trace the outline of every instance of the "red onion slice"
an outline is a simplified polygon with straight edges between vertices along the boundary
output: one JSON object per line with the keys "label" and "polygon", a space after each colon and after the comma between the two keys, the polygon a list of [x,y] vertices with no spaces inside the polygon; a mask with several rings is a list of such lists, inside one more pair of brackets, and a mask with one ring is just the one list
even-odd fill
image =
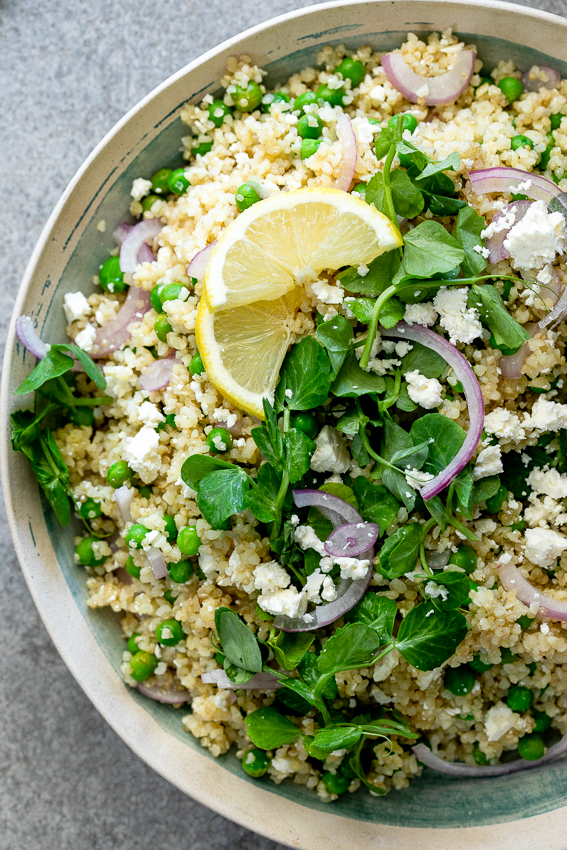
{"label": "red onion slice", "polygon": [[513,226],[521,221],[525,215],[532,202],[525,200],[520,200],[507,205],[495,215],[489,227],[491,227],[509,213],[512,209],[514,213],[514,222],[485,240],[485,246],[490,252],[488,258],[489,262],[494,265],[501,260],[509,258],[510,254],[503,244]]}
{"label": "red onion slice", "polygon": [[[541,89],[557,89],[561,81],[561,76],[559,72],[547,66],[535,65],[524,73],[521,79],[525,90],[531,92],[537,92]],[[548,79],[542,79],[538,73],[532,80],[531,73],[534,67]]]}
{"label": "red onion slice", "polygon": [[133,273],[138,265],[138,254],[148,239],[153,238],[162,230],[163,224],[157,219],[146,219],[135,225],[126,236],[123,241],[120,248],[120,268],[123,273]]}
{"label": "red onion slice", "polygon": [[155,547],[151,546],[146,553],[156,579],[164,579],[167,575],[167,569],[165,560],[161,552]]}
{"label": "red onion slice", "polygon": [[374,545],[379,535],[379,526],[373,523],[367,522],[355,523],[345,524],[338,527],[333,531],[325,543],[325,549],[332,557],[359,557],[371,547]]}
{"label": "red onion slice", "polygon": [[113,233],[113,237],[115,241],[118,245],[121,245],[125,238],[130,233],[132,229],[132,225],[125,223],[120,223],[116,228]]}
{"label": "red onion slice", "polygon": [[[515,354],[501,356],[498,362],[498,368],[500,369],[502,377],[507,380],[516,380],[522,377],[522,371],[526,361],[531,354],[531,350],[528,339]],[[541,329],[538,323],[529,323],[523,326],[530,334],[533,338]]]}
{"label": "red onion slice", "polygon": [[[533,173],[503,166],[469,172],[469,178],[475,193],[479,195],[495,192],[503,194],[520,192],[535,200],[543,200],[548,206],[554,200],[559,203],[563,214],[567,216],[567,195],[561,191],[554,182]],[[518,191],[518,184],[522,185]]]}
{"label": "red onion slice", "polygon": [[151,686],[144,683],[140,683],[136,685],[137,690],[145,696],[153,700],[166,704],[179,704],[191,701],[191,694],[184,689],[166,688],[157,685]]}
{"label": "red onion slice", "polygon": [[154,256],[152,251],[145,241],[138,252],[137,263],[140,264],[144,262],[150,262],[150,263],[154,261]]}
{"label": "red onion slice", "polygon": [[357,160],[357,141],[351,119],[346,113],[340,110],[337,114],[337,136],[343,147],[343,155],[339,173],[334,183],[335,188],[348,192],[351,186],[355,171]]}
{"label": "red onion slice", "polygon": [[32,321],[30,317],[24,315],[17,318],[15,324],[15,332],[19,342],[39,360],[43,359],[49,350],[51,346],[43,342],[37,334]]}
{"label": "red onion slice", "polygon": [[142,390],[148,392],[157,391],[167,386],[171,379],[173,368],[176,362],[176,352],[172,349],[170,353],[164,358],[156,360],[143,370],[139,379],[139,384]]}
{"label": "red onion slice", "polygon": [[125,525],[133,520],[131,513],[131,504],[134,493],[133,488],[123,485],[114,491],[114,497],[117,505],[118,511],[122,524]]}
{"label": "red onion slice", "polygon": [[505,775],[532,768],[538,767],[555,759],[567,751],[567,734],[558,742],[549,748],[546,754],[540,759],[533,761],[528,761],[520,758],[514,761],[496,765],[476,766],[454,762],[447,762],[436,755],[424,744],[418,744],[412,747],[413,752],[417,759],[428,767],[438,772],[463,778],[478,778]]}
{"label": "red onion slice", "polygon": [[421,488],[420,493],[423,499],[427,500],[441,492],[466,465],[471,458],[481,437],[484,421],[484,402],[479,383],[468,361],[453,344],[428,328],[417,325],[410,325],[400,321],[396,326],[387,330],[381,329],[382,336],[406,340],[410,339],[432,349],[442,356],[453,370],[457,378],[462,384],[469,411],[470,426],[465,439],[459,451],[445,469]]}
{"label": "red onion slice", "polygon": [[539,328],[544,329],[548,327],[553,328],[563,320],[567,312],[567,287],[565,287],[561,293],[561,283],[558,274],[554,268],[552,272],[557,282],[553,286],[554,291],[560,296],[548,314],[542,319],[538,323]]}
{"label": "red onion slice", "polygon": [[[288,632],[310,631],[316,628],[321,628],[333,622],[350,610],[363,596],[372,578],[374,550],[370,548],[361,554],[361,559],[370,561],[366,576],[361,579],[340,579],[337,589],[337,597],[333,602],[318,606],[310,613],[293,618],[281,615],[274,619],[274,626]],[[298,508],[316,506],[325,517],[331,521],[336,528],[347,523],[363,523],[362,517],[354,507],[339,497],[317,490],[293,490],[294,501]]]}
{"label": "red onion slice", "polygon": [[262,672],[254,674],[247,682],[238,684],[231,681],[224,670],[218,669],[201,675],[202,682],[208,684],[215,684],[220,688],[234,690],[257,690],[261,691],[274,690],[282,686],[276,676],[268,672]]}
{"label": "red onion slice", "polygon": [[418,102],[419,98],[424,98],[425,103],[430,106],[450,103],[456,100],[466,89],[474,72],[476,55],[474,51],[464,50],[459,53],[454,67],[442,75],[433,77],[426,77],[418,75],[406,62],[401,53],[391,53],[382,57],[382,67],[391,84],[405,97],[412,102]]}
{"label": "red onion slice", "polygon": [[211,255],[218,242],[215,240],[197,253],[192,259],[187,268],[187,274],[199,281],[203,280]]}
{"label": "red onion slice", "polygon": [[539,606],[539,614],[549,619],[567,622],[567,600],[557,600],[536,589],[520,572],[517,567],[511,563],[507,564],[498,564],[497,567],[502,585],[507,591],[516,591],[517,599],[529,608],[535,601]]}
{"label": "red onion slice", "polygon": [[97,330],[94,342],[93,351],[89,354],[94,359],[106,357],[116,350],[128,340],[131,335],[128,329],[133,322],[139,322],[151,306],[149,292],[134,286],[130,286],[127,297],[116,318]]}

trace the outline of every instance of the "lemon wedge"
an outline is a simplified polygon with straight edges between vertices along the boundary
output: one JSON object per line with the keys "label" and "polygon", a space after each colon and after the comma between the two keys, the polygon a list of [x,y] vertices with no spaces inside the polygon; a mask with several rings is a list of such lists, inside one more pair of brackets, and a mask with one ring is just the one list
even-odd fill
{"label": "lemon wedge", "polygon": [[401,236],[390,220],[373,206],[341,190],[332,188],[304,188],[276,194],[251,206],[226,228],[213,252],[204,277],[204,296],[211,311],[248,305],[258,301],[277,300],[306,280],[314,281],[323,269],[335,270],[344,266],[366,264],[385,252],[402,245]]}

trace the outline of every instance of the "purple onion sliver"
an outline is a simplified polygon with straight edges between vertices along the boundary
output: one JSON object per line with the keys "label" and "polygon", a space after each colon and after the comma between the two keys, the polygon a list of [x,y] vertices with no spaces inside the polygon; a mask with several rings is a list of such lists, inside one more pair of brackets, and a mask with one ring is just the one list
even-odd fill
{"label": "purple onion sliver", "polygon": [[120,268],[123,273],[134,273],[138,264],[138,255],[142,247],[148,239],[156,237],[163,227],[159,219],[146,219],[135,225],[127,235],[121,245],[120,250]]}
{"label": "purple onion sliver", "polygon": [[274,675],[268,672],[262,672],[254,674],[247,682],[241,683],[235,683],[231,681],[224,670],[217,669],[201,675],[202,682],[206,684],[215,684],[220,688],[235,690],[257,690],[261,691],[274,690],[281,687],[279,679]]}
{"label": "purple onion sliver", "polygon": [[137,690],[145,696],[153,700],[166,704],[179,704],[191,701],[191,695],[188,691],[180,689],[168,689],[157,685],[151,686],[144,683],[138,683],[136,686]]}
{"label": "purple onion sliver", "polygon": [[567,751],[567,734],[558,742],[549,748],[546,754],[540,759],[533,761],[528,761],[520,758],[514,761],[496,765],[478,766],[455,762],[447,762],[436,755],[424,744],[417,744],[411,748],[417,759],[428,767],[438,772],[463,778],[481,778],[505,775],[532,768],[536,768],[555,759]]}
{"label": "purple onion sliver", "polygon": [[354,130],[350,117],[343,111],[337,112],[337,136],[343,147],[343,154],[339,173],[334,183],[334,187],[343,191],[348,192],[353,180],[358,157],[356,136]]}
{"label": "purple onion sliver", "polygon": [[114,498],[116,502],[120,518],[123,526],[133,521],[131,514],[131,504],[134,493],[133,488],[123,485],[114,491]]}
{"label": "purple onion sliver", "polygon": [[[453,68],[441,75],[434,77],[425,77],[417,74],[405,61],[401,53],[391,53],[383,56],[381,61],[382,67],[390,83],[403,95],[409,100],[414,103],[423,98],[426,104],[430,106],[450,103],[456,100],[466,89],[474,72],[476,55],[474,51],[464,50],[458,54],[456,62]],[[419,94],[423,90],[423,95]]]}
{"label": "purple onion sliver", "polygon": [[567,217],[567,195],[561,191],[555,183],[539,175],[513,168],[502,166],[498,166],[469,172],[469,176],[474,192],[479,195],[495,192],[503,194],[517,192],[519,184],[523,184],[520,192],[535,200],[542,200],[548,205],[555,200],[563,207],[562,213]]}
{"label": "purple onion sliver", "polygon": [[131,337],[129,326],[134,322],[139,322],[143,316],[151,308],[150,293],[131,284],[125,301],[117,315],[116,318],[97,330],[91,355],[94,359],[106,357],[119,348]]}
{"label": "purple onion sliver", "polygon": [[[502,378],[509,380],[516,380],[522,377],[522,369],[527,359],[531,354],[531,348],[529,344],[529,340],[526,340],[517,352],[511,355],[505,355],[501,356],[498,362],[498,368],[500,369]],[[531,335],[532,339],[541,329],[538,323],[529,323],[523,326]]]}
{"label": "purple onion sliver", "polygon": [[154,261],[154,256],[148,244],[145,241],[140,248],[137,256],[137,260],[138,264],[146,262],[150,262],[150,263]]}
{"label": "purple onion sliver", "polygon": [[15,332],[19,342],[39,360],[43,359],[50,348],[50,345],[43,342],[38,336],[30,317],[24,315],[17,318],[15,322]]}
{"label": "purple onion sliver", "polygon": [[422,487],[420,492],[423,499],[427,500],[441,492],[466,465],[471,458],[481,437],[484,421],[484,402],[479,383],[468,361],[453,344],[428,328],[417,325],[411,326],[404,322],[400,322],[394,328],[381,330],[382,336],[405,340],[409,339],[419,343],[435,351],[443,357],[463,386],[466,401],[468,405],[470,424],[466,437],[459,451],[445,469]]}
{"label": "purple onion sliver", "polygon": [[141,374],[139,380],[139,384],[142,390],[148,392],[157,391],[167,386],[171,380],[173,368],[176,362],[174,351],[173,355],[155,361],[145,368]]}
{"label": "purple onion sliver", "polygon": [[546,618],[563,622],[567,622],[567,601],[555,599],[535,588],[521,573],[515,565],[511,563],[505,564],[499,563],[497,567],[501,583],[507,591],[515,591],[518,600],[529,608],[535,601],[539,607],[539,613]]}
{"label": "purple onion sliver", "polygon": [[366,551],[375,544],[380,532],[378,525],[370,522],[359,522],[341,525],[332,532],[324,544],[328,554],[334,557],[359,557]]}
{"label": "purple onion sliver", "polygon": [[167,568],[165,560],[161,552],[154,547],[150,547],[146,553],[156,579],[164,579],[167,575]]}
{"label": "purple onion sliver", "polygon": [[217,243],[214,241],[196,254],[192,259],[187,268],[187,274],[199,281],[203,280],[211,255]]}
{"label": "purple onion sliver", "polygon": [[294,501],[298,508],[309,507],[316,507],[327,518],[332,522],[335,527],[347,523],[355,523],[363,521],[359,512],[351,505],[343,499],[339,497],[321,490],[309,489],[297,489],[293,491]]}
{"label": "purple onion sliver", "polygon": [[[538,65],[534,66],[524,73],[521,79],[525,91],[532,92],[537,92],[542,89],[557,89],[561,81],[561,76],[559,72],[547,66]],[[531,77],[532,68],[537,68],[547,79],[542,79],[539,73],[534,75],[533,80]]]}

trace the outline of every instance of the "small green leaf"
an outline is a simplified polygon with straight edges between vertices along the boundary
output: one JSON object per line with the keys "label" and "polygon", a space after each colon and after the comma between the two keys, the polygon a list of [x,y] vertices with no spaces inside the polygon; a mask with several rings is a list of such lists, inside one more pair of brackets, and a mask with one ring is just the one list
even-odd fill
{"label": "small green leaf", "polygon": [[322,675],[332,674],[343,671],[368,666],[373,660],[380,647],[380,638],[375,631],[362,623],[352,623],[338,630],[327,641],[319,657],[319,668]]}
{"label": "small green leaf", "polygon": [[98,388],[103,389],[106,387],[106,379],[98,367],[85,351],[73,344],[56,344],[51,346],[51,350],[71,352],[80,362],[89,378],[93,381]]}
{"label": "small green leaf", "polygon": [[430,278],[434,275],[451,271],[463,261],[465,255],[464,251],[457,241],[451,236],[439,222],[429,220],[423,222],[404,236],[405,249],[403,262],[405,273],[412,277]]}
{"label": "small green leaf", "polygon": [[385,389],[385,383],[382,377],[370,372],[366,372],[360,368],[355,353],[351,352],[345,361],[337,377],[333,383],[330,391],[336,396],[341,397],[357,397],[371,393],[383,393]]}
{"label": "small green leaf", "polygon": [[267,523],[273,521],[276,515],[276,500],[281,482],[281,477],[269,463],[265,463],[259,469],[256,479],[250,479],[250,489],[247,494],[246,499],[246,505],[261,522]]}
{"label": "small green leaf", "polygon": [[432,670],[440,666],[451,656],[467,634],[467,625],[465,617],[458,611],[443,612],[436,610],[432,603],[428,602],[414,607],[403,620],[396,639],[396,647],[408,663],[422,671]]}
{"label": "small green leaf", "polygon": [[332,752],[338,749],[349,748],[358,742],[362,735],[362,731],[360,727],[354,726],[330,726],[316,733],[314,741],[315,745],[325,752]]}
{"label": "small green leaf", "polygon": [[297,482],[309,471],[311,459],[316,449],[316,443],[301,431],[297,429],[291,429],[284,433],[284,443],[286,455],[286,467],[288,471],[290,483],[293,485]]}
{"label": "small green leaf", "polygon": [[352,488],[347,485],[337,482],[329,482],[322,485],[319,490],[323,491],[342,499],[358,510],[358,504]]}
{"label": "small green leaf", "polygon": [[288,633],[281,631],[269,638],[267,642],[272,647],[277,663],[287,671],[290,672],[296,668],[304,655],[312,644],[315,639],[315,635],[308,632],[304,632]]}
{"label": "small green leaf", "polygon": [[456,152],[451,152],[444,160],[437,162],[429,162],[419,175],[414,178],[419,182],[425,181],[432,176],[444,171],[449,170],[455,171],[459,168],[461,160],[459,154]]}
{"label": "small green leaf", "polygon": [[484,217],[480,215],[471,207],[467,205],[459,211],[456,223],[452,234],[462,247],[466,255],[461,265],[463,276],[474,277],[482,274],[486,268],[487,260],[475,248],[480,246],[484,248],[484,242],[480,233],[485,229],[486,225]]}
{"label": "small green leaf", "polygon": [[379,160],[385,157],[396,140],[396,131],[389,127],[381,128],[381,131],[375,141],[375,151],[377,159]]}
{"label": "small green leaf", "polygon": [[497,475],[492,475],[475,482],[473,490],[473,503],[476,504],[486,501],[496,495],[500,487],[500,477]]}
{"label": "small green leaf", "polygon": [[212,472],[224,469],[235,470],[239,468],[234,464],[224,461],[219,458],[207,455],[196,454],[187,458],[183,464],[181,470],[181,477],[185,484],[193,490],[197,490],[197,487],[202,478],[208,475]]}
{"label": "small green leaf", "polygon": [[350,345],[353,338],[353,330],[351,325],[348,320],[339,314],[318,326],[316,333],[317,338],[325,347],[331,363],[331,378],[333,381],[340,369],[350,349]]}
{"label": "small green leaf", "polygon": [[395,297],[391,297],[384,305],[380,312],[379,322],[382,327],[388,329],[394,326],[403,319],[405,312],[405,304]]}
{"label": "small green leaf", "polygon": [[70,370],[74,364],[73,359],[68,355],[63,353],[52,347],[29,375],[18,387],[14,392],[19,395],[27,394],[36,390],[48,381],[64,374]]}
{"label": "small green leaf", "polygon": [[222,607],[215,610],[215,626],[223,652],[229,662],[238,667],[254,673],[262,671],[262,658],[260,648],[254,634],[244,623],[236,613],[227,607]]}
{"label": "small green leaf", "polygon": [[389,286],[400,265],[400,255],[398,250],[392,250],[379,256],[367,265],[368,271],[362,276],[359,271],[360,266],[353,266],[339,273],[337,277],[343,287],[350,292],[371,295],[377,295]]}
{"label": "small green leaf", "polygon": [[270,750],[292,743],[300,736],[300,730],[286,717],[272,707],[262,707],[251,713],[245,719],[248,735],[254,744],[261,749]]}
{"label": "small green leaf", "polygon": [[280,376],[275,395],[275,405],[277,410],[283,410],[284,406],[292,410],[310,410],[322,404],[328,397],[331,383],[330,372],[330,362],[324,348],[311,336],[306,336],[300,342],[293,346],[285,359],[280,372]]}
{"label": "small green leaf", "polygon": [[417,370],[428,379],[439,378],[447,368],[447,362],[437,352],[432,349],[412,341],[412,349],[403,357],[401,368],[402,374],[412,371]]}
{"label": "small green leaf", "polygon": [[370,590],[344,617],[345,621],[349,623],[360,622],[375,630],[383,641],[389,640],[392,636],[397,609],[396,602],[384,596],[378,596]]}
{"label": "small green leaf", "polygon": [[417,523],[412,523],[400,528],[386,540],[380,551],[380,571],[390,580],[414,570],[419,554],[419,549],[423,539],[422,527]]}
{"label": "small green leaf", "polygon": [[220,470],[211,473],[202,478],[197,487],[197,504],[207,522],[215,529],[227,519],[234,514],[244,510],[247,504],[247,494],[250,485],[248,475],[237,466],[234,470]]}
{"label": "small green leaf", "polygon": [[512,353],[516,352],[531,337],[528,331],[523,327],[508,313],[501,296],[495,286],[473,284],[470,288],[467,305],[477,309],[482,319],[493,335],[497,345],[506,347]]}
{"label": "small green leaf", "polygon": [[[446,590],[446,599],[444,593],[431,599],[435,607],[443,611],[453,610],[461,607],[468,603],[470,590],[470,581],[468,577],[465,573],[450,570],[438,573],[435,576],[434,583]],[[425,584],[425,594],[430,595],[427,590],[429,583]]]}
{"label": "small green leaf", "polygon": [[382,485],[373,484],[363,476],[359,476],[352,481],[353,490],[357,500],[360,513],[365,521],[374,523],[378,525],[382,536],[397,514],[400,506],[396,498]]}
{"label": "small green leaf", "polygon": [[[413,183],[405,170],[396,168],[390,174],[392,197],[396,214],[404,218],[413,219],[424,210],[424,201],[422,193]],[[385,196],[383,172],[377,171],[367,185],[365,196],[366,201],[373,204],[379,211],[385,212],[384,196]]]}

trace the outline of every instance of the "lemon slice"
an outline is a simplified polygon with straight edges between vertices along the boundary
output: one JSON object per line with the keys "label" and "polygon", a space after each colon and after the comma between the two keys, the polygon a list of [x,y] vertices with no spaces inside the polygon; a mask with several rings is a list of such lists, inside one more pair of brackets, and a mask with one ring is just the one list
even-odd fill
{"label": "lemon slice", "polygon": [[366,264],[385,252],[402,245],[401,235],[388,218],[366,202],[338,189],[330,188],[305,188],[276,194],[243,211],[225,230],[212,254],[204,279],[204,295],[211,311],[248,305],[258,301],[278,300],[304,280],[314,280],[323,269],[334,270],[344,266]]}
{"label": "lemon slice", "polygon": [[221,393],[238,408],[259,418],[264,419],[262,400],[264,396],[272,399],[280,368],[287,351],[291,333],[289,325],[296,313],[296,295],[292,292],[282,297],[268,301],[258,301],[250,305],[212,312],[203,298],[200,302],[196,322],[196,336],[197,344],[208,378]]}

